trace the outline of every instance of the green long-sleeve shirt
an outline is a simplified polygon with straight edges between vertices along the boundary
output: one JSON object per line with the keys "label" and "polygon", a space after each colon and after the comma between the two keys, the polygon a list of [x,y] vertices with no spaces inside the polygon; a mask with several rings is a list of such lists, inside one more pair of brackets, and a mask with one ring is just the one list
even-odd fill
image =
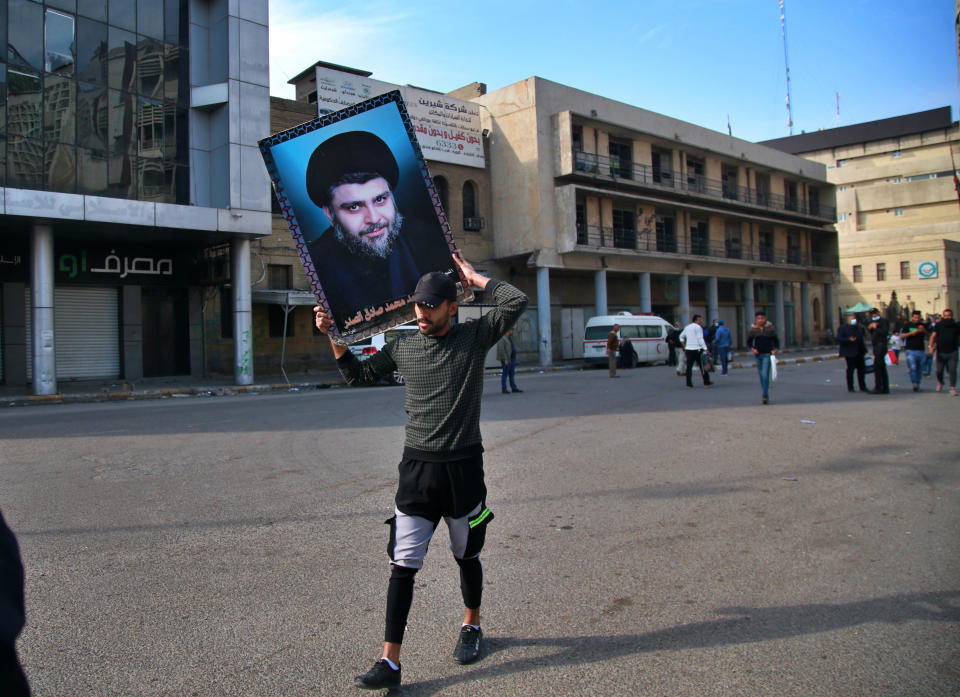
{"label": "green long-sleeve shirt", "polygon": [[403,374],[406,388],[405,407],[407,418],[404,457],[430,461],[449,461],[462,459],[483,451],[479,423],[485,354],[517,320],[527,305],[528,299],[521,291],[504,282],[490,281],[486,289],[496,303],[496,307],[478,320],[455,325],[441,338],[410,332],[387,343],[382,350],[362,363],[349,351],[337,361],[341,374],[349,386],[374,384],[397,369]]}

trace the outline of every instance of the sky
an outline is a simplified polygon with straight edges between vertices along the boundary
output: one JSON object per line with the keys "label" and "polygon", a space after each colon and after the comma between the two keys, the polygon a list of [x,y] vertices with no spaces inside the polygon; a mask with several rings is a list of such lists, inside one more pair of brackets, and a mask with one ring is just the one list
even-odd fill
{"label": "sky", "polygon": [[[319,60],[372,72],[373,79],[447,92],[473,82],[484,82],[490,92],[533,75],[718,131],[731,130],[735,137],[756,141],[788,136],[785,55],[778,0],[487,0],[475,2],[371,0],[361,3],[338,0],[270,0],[271,95],[293,99],[294,91],[287,81]],[[960,92],[954,0],[784,0],[794,135],[947,106],[958,120]]]}

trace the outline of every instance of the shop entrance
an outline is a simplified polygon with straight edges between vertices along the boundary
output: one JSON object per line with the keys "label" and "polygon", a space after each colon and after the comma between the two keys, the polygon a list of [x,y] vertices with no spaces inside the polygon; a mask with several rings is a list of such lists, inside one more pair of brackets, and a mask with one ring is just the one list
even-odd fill
{"label": "shop entrance", "polygon": [[143,348],[143,377],[158,377],[184,375],[190,374],[189,327],[187,294],[185,289],[143,288],[142,294]]}

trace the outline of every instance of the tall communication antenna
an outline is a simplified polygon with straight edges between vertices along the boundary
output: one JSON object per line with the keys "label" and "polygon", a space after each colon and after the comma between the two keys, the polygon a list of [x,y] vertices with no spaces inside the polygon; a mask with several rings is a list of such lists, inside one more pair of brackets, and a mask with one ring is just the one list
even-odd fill
{"label": "tall communication antenna", "polygon": [[778,4],[780,11],[780,18],[781,22],[786,74],[786,96],[787,124],[790,136],[793,135],[793,127],[790,83],[790,73],[787,48],[786,24],[785,15],[784,0],[778,0]]}

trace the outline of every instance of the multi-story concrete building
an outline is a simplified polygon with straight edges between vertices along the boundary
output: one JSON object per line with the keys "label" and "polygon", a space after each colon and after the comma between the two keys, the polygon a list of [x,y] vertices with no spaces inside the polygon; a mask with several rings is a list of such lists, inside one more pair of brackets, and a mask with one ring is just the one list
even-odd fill
{"label": "multi-story concrete building", "polygon": [[[89,378],[135,378],[170,375],[201,375],[205,371],[207,288],[232,277],[229,315],[234,334],[232,367],[240,384],[252,383],[249,243],[270,232],[269,183],[256,142],[269,133],[267,1],[158,0],[62,1],[1,0],[0,11],[0,379],[9,384],[32,384],[34,394],[56,393],[58,381]],[[215,274],[220,259],[227,266]]]}
{"label": "multi-story concrete building", "polygon": [[726,320],[740,344],[756,309],[764,308],[776,324],[785,343],[818,341],[831,329],[832,286],[837,269],[834,194],[823,165],[549,81],[533,77],[476,98],[488,130],[495,261],[534,300],[540,362],[581,356],[584,320],[591,315],[617,311],[652,312],[685,323],[693,313]]}
{"label": "multi-story concrete building", "polygon": [[948,307],[960,313],[960,203],[954,177],[956,156],[960,153],[960,126],[952,121],[950,106],[938,109],[768,141],[762,144],[819,162],[827,167],[827,179],[836,186],[837,224],[841,275],[835,311],[861,303],[901,313],[916,309],[926,314],[937,314]]}

